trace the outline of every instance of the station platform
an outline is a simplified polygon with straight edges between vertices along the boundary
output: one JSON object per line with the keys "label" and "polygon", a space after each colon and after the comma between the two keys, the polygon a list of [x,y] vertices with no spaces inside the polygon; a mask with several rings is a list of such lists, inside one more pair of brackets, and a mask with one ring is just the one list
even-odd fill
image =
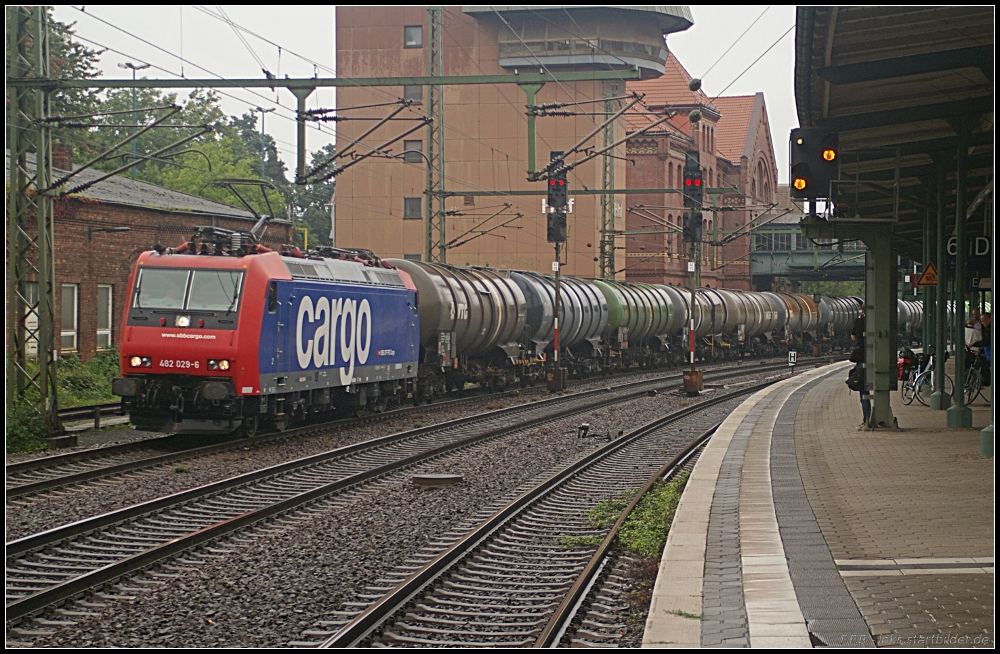
{"label": "station platform", "polygon": [[685,488],[664,549],[644,635],[643,647],[994,646],[994,459],[980,456],[980,430],[989,424],[991,407],[980,399],[973,403],[973,429],[948,429],[945,412],[903,403],[897,390],[891,404],[900,429],[857,430],[862,416],[858,393],[850,392],[845,383],[850,363],[840,363],[802,372],[753,395],[726,419],[702,454]]}

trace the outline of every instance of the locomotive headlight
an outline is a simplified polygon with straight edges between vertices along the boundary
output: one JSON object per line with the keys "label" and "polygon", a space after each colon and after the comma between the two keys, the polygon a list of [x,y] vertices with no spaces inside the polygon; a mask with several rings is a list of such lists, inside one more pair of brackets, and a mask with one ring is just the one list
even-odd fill
{"label": "locomotive headlight", "polygon": [[152,367],[152,359],[146,355],[146,357],[140,356],[132,356],[129,360],[130,366],[137,368],[141,367],[148,368]]}
{"label": "locomotive headlight", "polygon": [[217,370],[226,371],[230,369],[230,361],[226,360],[221,360],[212,359],[208,360],[208,370]]}
{"label": "locomotive headlight", "polygon": [[179,316],[181,315],[177,316],[176,315],[175,324],[176,327],[190,327],[191,323],[191,320],[190,316]]}
{"label": "locomotive headlight", "polygon": [[225,371],[229,370],[230,366],[230,362],[227,360],[220,360],[219,363],[219,369],[223,371]]}
{"label": "locomotive headlight", "polygon": [[133,367],[141,367],[142,363],[142,357],[136,356],[134,356],[130,358],[130,365]]}

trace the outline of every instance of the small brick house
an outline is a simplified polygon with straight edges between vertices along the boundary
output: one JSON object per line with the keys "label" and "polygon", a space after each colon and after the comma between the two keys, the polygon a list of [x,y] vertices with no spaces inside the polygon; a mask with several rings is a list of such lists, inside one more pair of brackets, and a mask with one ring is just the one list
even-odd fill
{"label": "small brick house", "polygon": [[[140,253],[160,244],[166,247],[175,247],[186,241],[197,226],[212,225],[228,229],[250,230],[257,218],[247,211],[122,176],[115,176],[99,182],[80,193],[60,197],[54,202],[55,229],[56,312],[61,318],[60,344],[62,355],[77,353],[84,359],[92,358],[98,351],[114,349],[119,337],[120,323],[130,272]],[[264,244],[274,249],[291,242],[291,224],[286,220],[271,220],[263,238]],[[57,178],[74,166],[66,150],[53,147],[54,174]],[[104,174],[93,169],[80,172],[72,181],[78,184],[96,179]],[[37,284],[29,283],[29,297],[37,292]],[[10,155],[7,151],[6,172],[9,180]]]}

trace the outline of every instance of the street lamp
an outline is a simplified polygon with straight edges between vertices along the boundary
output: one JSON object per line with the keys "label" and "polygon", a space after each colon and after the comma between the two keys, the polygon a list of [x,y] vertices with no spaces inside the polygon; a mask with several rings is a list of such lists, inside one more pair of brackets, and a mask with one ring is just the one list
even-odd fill
{"label": "street lamp", "polygon": [[[130,62],[118,63],[119,68],[132,70],[133,82],[136,78],[136,71],[150,68],[151,64],[146,64],[138,66]],[[132,92],[133,128],[133,137],[137,131],[137,122],[136,89],[133,85]],[[132,160],[131,177],[135,179],[136,169],[135,163],[137,158],[137,139],[133,139],[132,144]]]}

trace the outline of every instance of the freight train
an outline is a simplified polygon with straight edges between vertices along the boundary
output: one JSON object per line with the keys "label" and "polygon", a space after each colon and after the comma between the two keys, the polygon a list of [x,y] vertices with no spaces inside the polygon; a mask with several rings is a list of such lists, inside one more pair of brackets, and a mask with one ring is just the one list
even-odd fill
{"label": "freight train", "polygon": [[[278,429],[315,415],[383,411],[406,401],[423,402],[475,383],[489,389],[532,384],[544,378],[553,354],[555,279],[534,272],[458,267],[376,257],[369,251],[328,248],[304,254],[298,251],[274,252],[258,244],[253,234],[205,227],[177,250],[158,249],[141,254],[130,279],[130,290],[122,321],[121,374],[112,385],[136,428],[165,431],[255,433],[263,423]],[[686,362],[691,292],[676,286],[562,277],[560,297],[560,363],[573,377]],[[697,359],[726,360],[808,349],[846,337],[861,308],[861,299],[701,288],[694,293],[694,324]],[[899,308],[901,329],[919,328],[920,304],[907,303]]]}

